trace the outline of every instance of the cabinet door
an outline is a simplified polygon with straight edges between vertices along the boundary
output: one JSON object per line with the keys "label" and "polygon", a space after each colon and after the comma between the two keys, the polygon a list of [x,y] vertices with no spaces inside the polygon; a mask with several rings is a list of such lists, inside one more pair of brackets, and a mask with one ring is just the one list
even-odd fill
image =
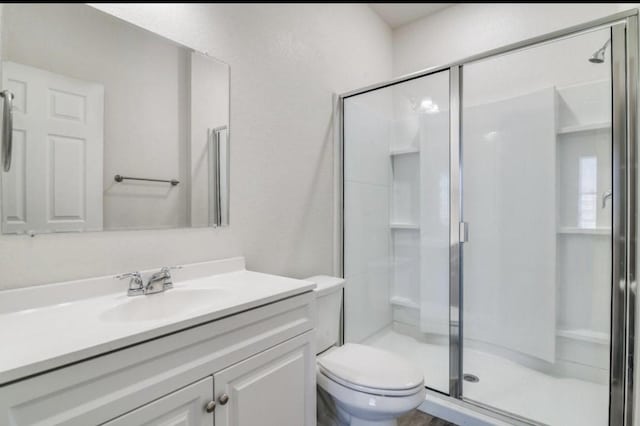
{"label": "cabinet door", "polygon": [[312,426],[316,424],[315,371],[315,355],[312,332],[308,332],[236,364],[214,375],[215,393],[217,400],[215,415],[216,426]]}
{"label": "cabinet door", "polygon": [[202,380],[176,391],[106,423],[105,426],[138,426],[142,425],[165,426],[213,426],[214,420],[213,414],[207,412],[205,407],[213,398],[213,377],[208,377]]}

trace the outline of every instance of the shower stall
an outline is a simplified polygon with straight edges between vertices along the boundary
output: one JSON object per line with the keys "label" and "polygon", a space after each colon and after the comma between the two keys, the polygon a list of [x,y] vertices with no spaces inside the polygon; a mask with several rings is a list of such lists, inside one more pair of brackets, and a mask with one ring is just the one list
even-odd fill
{"label": "shower stall", "polygon": [[583,25],[341,95],[339,99],[342,220],[341,268],[346,281],[344,303],[343,340],[359,342],[397,352],[423,369],[427,389],[515,423],[558,425],[632,425],[636,244],[636,185],[638,18],[635,10]]}

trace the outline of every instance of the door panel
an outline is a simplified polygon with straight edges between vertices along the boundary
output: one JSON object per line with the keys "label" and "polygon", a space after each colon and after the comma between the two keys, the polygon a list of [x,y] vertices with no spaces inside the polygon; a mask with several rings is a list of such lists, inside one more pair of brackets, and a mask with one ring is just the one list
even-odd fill
{"label": "door panel", "polygon": [[310,332],[279,345],[219,372],[214,375],[215,391],[217,403],[215,418],[216,426],[250,426],[315,425],[316,408],[315,383],[315,353],[312,342],[313,334]]}
{"label": "door panel", "polygon": [[12,154],[13,158],[10,172],[4,174],[2,182],[3,182],[2,194],[3,198],[3,211],[6,223],[5,226],[9,229],[26,229],[27,211],[26,164],[27,166],[26,149],[26,132],[23,130],[14,130],[12,136]]}
{"label": "door panel", "polygon": [[23,232],[27,231],[48,232],[75,230],[102,230],[103,154],[104,87],[100,84],[82,81],[36,68],[7,61],[3,63],[3,84],[15,94],[14,107],[14,141],[13,164],[10,172],[3,175],[3,196],[4,226],[6,232]]}

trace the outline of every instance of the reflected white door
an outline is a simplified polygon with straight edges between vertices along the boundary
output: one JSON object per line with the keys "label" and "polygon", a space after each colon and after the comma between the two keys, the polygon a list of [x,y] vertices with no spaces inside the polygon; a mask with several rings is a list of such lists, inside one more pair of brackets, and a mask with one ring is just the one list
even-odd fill
{"label": "reflected white door", "polygon": [[2,87],[14,93],[14,103],[13,158],[11,170],[2,176],[3,231],[11,233],[102,230],[103,222],[102,194],[104,95],[104,87],[100,84],[75,79],[26,65],[5,61],[2,70]]}

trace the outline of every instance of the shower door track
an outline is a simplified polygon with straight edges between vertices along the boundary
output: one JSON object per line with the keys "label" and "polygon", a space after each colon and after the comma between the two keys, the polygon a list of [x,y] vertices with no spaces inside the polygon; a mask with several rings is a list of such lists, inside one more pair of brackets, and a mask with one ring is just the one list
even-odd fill
{"label": "shower door track", "polygon": [[[611,319],[611,345],[609,395],[609,424],[633,426],[635,389],[633,373],[635,368],[635,346],[637,246],[637,151],[638,135],[637,124],[638,110],[637,101],[638,79],[638,9],[632,9],[606,17],[484,52],[452,63],[429,68],[338,95],[335,99],[336,147],[336,231],[336,273],[344,278],[344,99],[443,71],[450,71],[450,229],[449,292],[450,332],[449,356],[450,382],[448,395],[434,389],[429,390],[486,413],[522,424],[540,424],[482,403],[464,398],[462,394],[462,344],[464,325],[462,314],[462,257],[460,228],[462,208],[461,129],[462,120],[461,101],[463,89],[462,76],[464,65],[598,29],[611,28],[612,64],[620,65],[612,68],[612,130],[614,207],[612,237],[613,243]],[[344,340],[344,305],[341,311],[341,340]]]}

